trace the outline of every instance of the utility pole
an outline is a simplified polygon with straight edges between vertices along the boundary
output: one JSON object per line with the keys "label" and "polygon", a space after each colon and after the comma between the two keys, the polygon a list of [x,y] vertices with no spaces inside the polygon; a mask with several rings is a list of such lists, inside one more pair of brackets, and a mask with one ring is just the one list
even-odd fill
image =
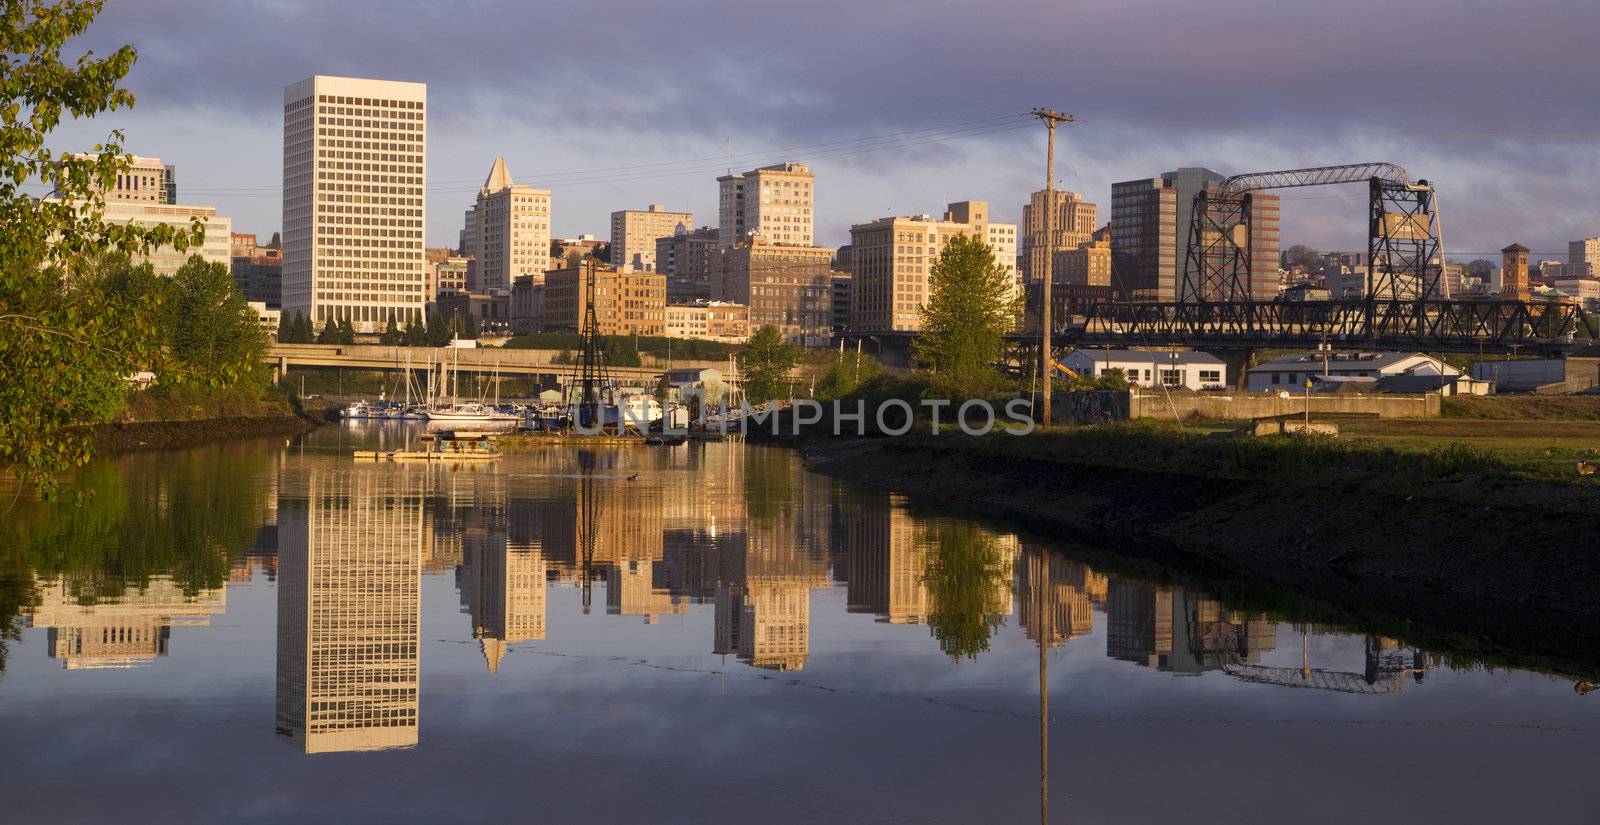
{"label": "utility pole", "polygon": [[1053,361],[1051,354],[1053,258],[1055,247],[1054,217],[1057,207],[1054,197],[1054,139],[1056,124],[1063,122],[1073,122],[1073,116],[1050,109],[1035,108],[1030,114],[1042,120],[1047,128],[1047,178],[1044,229],[1046,250],[1041,290],[1041,329],[1042,399],[1043,427],[1049,427],[1052,421],[1052,406],[1051,393]]}

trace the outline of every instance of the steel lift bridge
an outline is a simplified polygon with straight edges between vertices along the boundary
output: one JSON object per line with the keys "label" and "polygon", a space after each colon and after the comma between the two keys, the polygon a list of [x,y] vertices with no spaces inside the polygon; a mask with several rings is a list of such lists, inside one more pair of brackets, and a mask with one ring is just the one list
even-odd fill
{"label": "steel lift bridge", "polygon": [[[1202,347],[1208,349],[1331,346],[1471,352],[1555,352],[1577,340],[1600,337],[1596,317],[1568,304],[1491,299],[1466,299],[1449,294],[1449,285],[1441,276],[1444,257],[1436,191],[1426,179],[1413,182],[1401,166],[1391,163],[1363,163],[1236,175],[1195,197],[1188,234],[1189,246],[1174,302],[1069,304],[1054,338],[1064,352],[1083,345]],[[1272,297],[1267,274],[1250,272],[1257,193],[1269,190],[1365,182],[1369,191],[1366,289],[1362,298],[1321,301],[1283,301]],[[1019,366],[1037,362],[1038,334],[1012,335],[1015,348],[1008,358]]]}

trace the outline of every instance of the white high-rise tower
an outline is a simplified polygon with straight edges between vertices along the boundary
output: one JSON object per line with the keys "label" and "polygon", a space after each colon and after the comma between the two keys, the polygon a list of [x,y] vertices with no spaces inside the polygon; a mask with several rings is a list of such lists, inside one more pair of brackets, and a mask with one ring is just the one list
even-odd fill
{"label": "white high-rise tower", "polygon": [[402,327],[411,319],[421,320],[428,296],[424,257],[426,132],[426,84],[319,75],[287,87],[284,94],[283,240],[282,305],[285,313],[302,312],[319,327],[328,320],[350,320],[357,331],[383,331],[390,316]]}

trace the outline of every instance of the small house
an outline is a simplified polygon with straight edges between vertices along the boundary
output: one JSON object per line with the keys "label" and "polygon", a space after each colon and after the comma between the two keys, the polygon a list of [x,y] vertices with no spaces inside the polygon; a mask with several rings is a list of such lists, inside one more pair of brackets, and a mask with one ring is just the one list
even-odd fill
{"label": "small house", "polygon": [[1227,388],[1226,364],[1220,359],[1207,353],[1194,351],[1152,351],[1099,348],[1079,348],[1057,362],[1081,376],[1096,378],[1111,368],[1121,370],[1131,386],[1199,390],[1219,390]]}
{"label": "small house", "polygon": [[1308,380],[1317,383],[1326,378],[1365,378],[1377,382],[1397,376],[1461,376],[1461,371],[1434,357],[1418,352],[1331,351],[1327,352],[1307,352],[1274,359],[1247,370],[1247,388],[1252,392],[1298,391]]}

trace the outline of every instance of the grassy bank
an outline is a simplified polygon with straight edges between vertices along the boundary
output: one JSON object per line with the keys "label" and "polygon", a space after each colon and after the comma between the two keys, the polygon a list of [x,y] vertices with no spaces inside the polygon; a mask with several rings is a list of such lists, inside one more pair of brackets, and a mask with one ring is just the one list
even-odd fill
{"label": "grassy bank", "polygon": [[1052,537],[1083,540],[1123,555],[1259,587],[1284,589],[1349,613],[1390,615],[1482,642],[1486,648],[1521,651],[1572,672],[1600,672],[1590,632],[1600,614],[1600,561],[1587,549],[1600,527],[1600,481],[1576,475],[1565,457],[1520,454],[1465,445],[1399,447],[1347,439],[1239,439],[1202,435],[1170,426],[1133,425],[1065,430],[1024,437],[915,436],[895,439],[812,439],[803,446],[815,470],[1011,522]]}
{"label": "grassy bank", "polygon": [[315,418],[305,414],[289,394],[275,389],[259,393],[194,387],[156,387],[131,393],[116,421],[89,426],[97,454],[118,453],[138,450],[183,447],[208,441],[231,440],[265,436],[296,435],[316,426]]}

